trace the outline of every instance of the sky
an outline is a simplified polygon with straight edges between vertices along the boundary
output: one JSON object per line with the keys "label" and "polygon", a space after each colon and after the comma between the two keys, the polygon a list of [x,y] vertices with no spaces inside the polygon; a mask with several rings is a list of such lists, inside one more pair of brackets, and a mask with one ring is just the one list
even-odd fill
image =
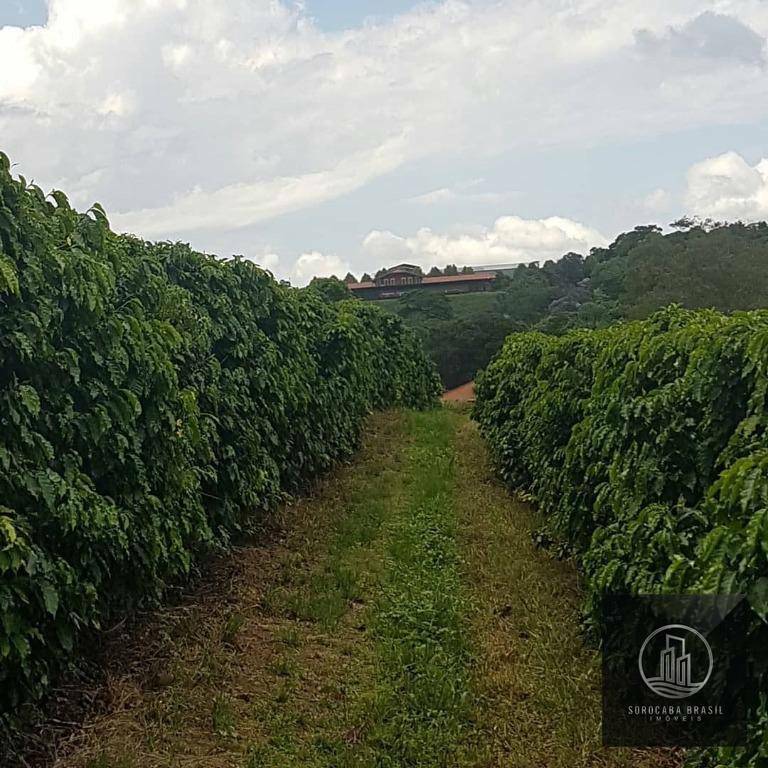
{"label": "sky", "polygon": [[223,257],[239,253],[299,285],[316,275],[356,274],[404,261],[429,266],[541,261],[607,244],[619,233],[640,224],[667,224],[684,214],[750,221],[768,218],[768,0],[303,0],[0,0],[0,145],[18,172],[46,189],[60,189],[83,211],[98,200],[107,210],[113,228],[150,239],[179,240]]}

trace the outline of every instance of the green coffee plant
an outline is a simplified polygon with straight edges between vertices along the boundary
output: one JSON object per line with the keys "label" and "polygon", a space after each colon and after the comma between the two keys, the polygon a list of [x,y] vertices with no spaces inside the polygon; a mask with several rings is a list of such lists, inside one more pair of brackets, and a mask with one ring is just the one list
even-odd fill
{"label": "green coffee plant", "polygon": [[98,205],[81,215],[59,191],[48,196],[24,179],[11,177],[9,160],[0,153],[0,634],[0,713],[11,714],[20,702],[41,697],[55,675],[75,658],[79,638],[128,608],[160,597],[169,581],[185,577],[202,554],[227,545],[232,537],[251,530],[279,502],[356,449],[365,415],[374,409],[396,406],[431,407],[440,391],[439,380],[413,334],[396,318],[353,300],[329,304],[314,292],[281,286],[270,275],[244,259],[222,260],[195,252],[183,244],[153,244],[111,232],[104,212]]}
{"label": "green coffee plant", "polygon": [[[577,553],[586,579],[585,622],[599,636],[599,599],[606,592],[633,593],[746,592],[758,623],[768,617],[768,311],[755,311],[727,316],[711,311],[687,311],[672,306],[643,321],[552,337],[534,333],[514,334],[478,380],[475,413],[501,475],[510,486],[533,494],[544,514],[549,534],[565,542]],[[768,753],[766,707],[755,715],[748,749],[711,751],[694,757],[703,765],[756,766]]]}

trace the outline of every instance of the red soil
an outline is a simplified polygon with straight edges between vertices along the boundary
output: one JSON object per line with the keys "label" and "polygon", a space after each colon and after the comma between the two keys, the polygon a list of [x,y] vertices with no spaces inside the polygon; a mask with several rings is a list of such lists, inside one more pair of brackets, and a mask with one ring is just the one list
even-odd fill
{"label": "red soil", "polygon": [[475,389],[474,382],[469,382],[467,383],[447,391],[443,394],[442,398],[444,402],[473,402],[475,399]]}

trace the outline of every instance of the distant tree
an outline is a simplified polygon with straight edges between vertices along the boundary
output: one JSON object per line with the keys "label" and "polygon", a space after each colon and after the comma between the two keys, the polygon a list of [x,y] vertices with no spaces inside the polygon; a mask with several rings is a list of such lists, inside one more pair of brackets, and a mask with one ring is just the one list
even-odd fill
{"label": "distant tree", "polygon": [[580,327],[595,328],[600,328],[605,327],[618,320],[620,316],[618,303],[606,301],[599,291],[596,291],[593,301],[584,304],[579,307],[574,324]]}
{"label": "distant tree", "polygon": [[683,230],[688,230],[693,228],[697,226],[697,217],[693,217],[685,215],[680,218],[670,223],[670,227],[674,229]]}
{"label": "distant tree", "polygon": [[308,289],[321,295],[326,302],[334,302],[349,298],[353,295],[346,284],[335,276],[330,277],[316,277],[311,280]]}
{"label": "distant tree", "polygon": [[532,327],[536,330],[551,335],[561,335],[574,327],[574,317],[573,313],[560,313],[545,316],[537,323]]}
{"label": "distant tree", "polygon": [[579,253],[569,252],[556,261],[547,261],[543,266],[542,270],[547,273],[556,284],[562,287],[576,284],[585,277],[585,265],[583,257]]}
{"label": "distant tree", "polygon": [[440,276],[443,274],[441,270],[436,266],[433,266],[428,273],[429,278],[430,277],[435,277]]}
{"label": "distant tree", "polygon": [[350,272],[348,272],[345,277],[344,279],[344,283],[348,284],[352,283],[356,283],[358,282],[355,276]]}
{"label": "distant tree", "polygon": [[373,282],[373,279],[368,272],[367,274],[367,272],[363,274],[361,278],[361,282],[365,283],[366,282]]}
{"label": "distant tree", "polygon": [[386,272],[386,269],[384,268],[380,268],[375,274],[375,278],[378,278]]}
{"label": "distant tree", "polygon": [[447,276],[454,276],[459,274],[458,268],[453,264],[449,264],[443,269],[443,274]]}
{"label": "distant tree", "polygon": [[599,260],[592,265],[590,282],[593,292],[601,291],[607,302],[618,302],[618,316],[634,319],[646,317],[658,308],[674,303],[690,308],[712,307],[725,312],[768,306],[768,282],[764,265],[768,259],[768,224],[761,222],[749,226],[737,223],[725,225],[714,221],[687,219],[677,231],[664,236],[657,228],[639,228],[619,236],[608,248],[602,249]]}
{"label": "distant tree", "polygon": [[557,292],[550,284],[542,270],[538,270],[534,273],[516,276],[507,289],[496,293],[496,302],[500,312],[504,317],[521,322],[535,322],[546,314],[548,305],[557,297]]}
{"label": "distant tree", "polygon": [[555,299],[548,305],[547,310],[548,314],[552,315],[559,314],[567,314],[577,311],[581,305],[579,302],[568,296],[562,296]]}
{"label": "distant tree", "polygon": [[721,227],[727,226],[726,222],[715,220],[708,217],[703,219],[697,216],[684,216],[679,219],[671,223],[670,227],[678,230],[685,231],[697,228],[708,232]]}
{"label": "distant tree", "polygon": [[494,291],[499,291],[508,289],[511,285],[512,279],[508,273],[502,272],[497,272],[492,284]]}
{"label": "distant tree", "polygon": [[494,312],[479,310],[466,317],[443,320],[428,320],[419,327],[419,331],[432,358],[435,362],[444,384],[448,388],[457,386],[473,379],[479,369],[485,367],[501,346],[508,333],[525,329],[523,324],[506,318]]}
{"label": "distant tree", "polygon": [[474,273],[474,269],[470,266],[466,266],[462,267],[461,272],[463,274],[470,274]]}
{"label": "distant tree", "polygon": [[[448,387],[469,381],[478,369],[484,367],[500,347],[506,334],[530,327],[555,335],[580,327],[601,328],[618,321],[646,317],[659,308],[674,303],[690,308],[711,307],[727,312],[768,306],[768,222],[726,224],[689,218],[665,235],[657,226],[642,226],[619,235],[610,246],[592,249],[585,258],[573,252],[542,264],[522,264],[495,279],[492,293],[458,297],[409,295],[387,306],[418,332]],[[456,274],[458,270],[447,268],[445,274]]]}

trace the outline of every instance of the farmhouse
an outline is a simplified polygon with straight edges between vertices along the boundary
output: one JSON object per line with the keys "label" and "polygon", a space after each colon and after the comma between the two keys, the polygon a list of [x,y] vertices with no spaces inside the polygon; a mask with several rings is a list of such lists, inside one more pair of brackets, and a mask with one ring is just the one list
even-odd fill
{"label": "farmhouse", "polygon": [[422,289],[452,294],[491,290],[493,282],[497,276],[497,271],[481,271],[454,275],[424,276],[418,265],[400,264],[378,274],[373,282],[349,283],[348,287],[356,297],[368,300],[377,300],[399,297],[409,290]]}

